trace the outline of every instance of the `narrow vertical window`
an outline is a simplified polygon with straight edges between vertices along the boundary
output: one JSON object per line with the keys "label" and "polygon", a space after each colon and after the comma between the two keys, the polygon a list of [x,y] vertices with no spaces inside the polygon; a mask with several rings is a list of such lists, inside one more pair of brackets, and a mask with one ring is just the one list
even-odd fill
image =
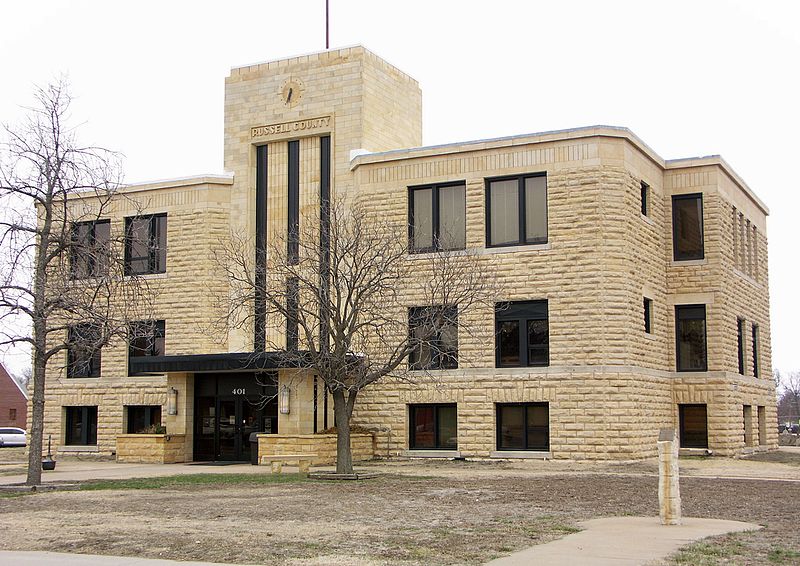
{"label": "narrow vertical window", "polygon": [[70,273],[72,278],[76,279],[102,276],[108,272],[108,247],[110,239],[110,220],[98,220],[94,221],[74,223],[71,228],[70,257]]}
{"label": "narrow vertical window", "polygon": [[299,141],[295,140],[288,142],[288,203],[287,220],[288,224],[287,257],[290,264],[297,264],[299,260]]}
{"label": "narrow vertical window", "polygon": [[675,305],[676,331],[676,345],[677,371],[707,371],[706,313],[706,305]]}
{"label": "narrow vertical window", "polygon": [[737,347],[738,371],[740,375],[745,375],[745,347],[744,343],[745,323],[744,319],[738,318],[737,321]]}
{"label": "narrow vertical window", "polygon": [[752,361],[753,377],[759,377],[759,329],[758,325],[754,324],[752,326]]}
{"label": "narrow vertical window", "polygon": [[756,226],[754,224],[753,229],[753,272],[752,276],[757,282],[759,279],[759,256],[758,252],[759,244],[758,231]]}
{"label": "narrow vertical window", "polygon": [[287,351],[298,351],[298,328],[299,294],[299,280],[295,277],[291,277],[287,283],[287,296],[286,345]]}
{"label": "narrow vertical window", "polygon": [[98,345],[101,337],[101,330],[99,326],[91,323],[83,323],[68,328],[67,378],[93,378],[100,377],[101,369],[101,349]]}
{"label": "narrow vertical window", "polygon": [[732,234],[733,238],[733,259],[734,267],[739,268],[739,245],[738,236],[739,232],[738,227],[738,214],[737,209],[733,206],[732,213],[732,222],[733,230]]}
{"label": "narrow vertical window", "polygon": [[255,220],[256,224],[255,253],[255,267],[254,274],[255,278],[254,301],[254,351],[258,352],[266,350],[266,263],[267,259],[266,242],[267,216],[268,146],[263,145],[256,148],[256,209]]}
{"label": "narrow vertical window", "polygon": [[166,272],[167,236],[167,214],[159,214],[150,216],[125,218],[125,270],[127,275],[137,275],[161,273]]}
{"label": "narrow vertical window", "polygon": [[703,213],[702,194],[692,194],[688,195],[677,195],[672,197],[673,243],[674,261],[696,260],[704,259]]}
{"label": "narrow vertical window", "polygon": [[646,182],[641,182],[640,187],[640,196],[641,214],[645,216],[649,216],[650,209],[649,196],[649,186]]}
{"label": "narrow vertical window", "polygon": [[644,325],[645,333],[650,334],[652,333],[652,319],[653,315],[652,308],[653,300],[645,297],[643,300],[644,316]]}

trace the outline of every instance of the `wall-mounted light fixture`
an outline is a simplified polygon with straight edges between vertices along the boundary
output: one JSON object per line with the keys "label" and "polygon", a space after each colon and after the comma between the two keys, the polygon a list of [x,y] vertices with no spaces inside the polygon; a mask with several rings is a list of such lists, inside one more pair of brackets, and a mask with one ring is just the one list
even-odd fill
{"label": "wall-mounted light fixture", "polygon": [[283,385],[281,389],[279,405],[280,405],[280,414],[290,414],[290,389],[288,385]]}
{"label": "wall-mounted light fixture", "polygon": [[174,387],[170,387],[167,397],[167,414],[173,416],[178,414],[177,405],[178,407],[178,391]]}

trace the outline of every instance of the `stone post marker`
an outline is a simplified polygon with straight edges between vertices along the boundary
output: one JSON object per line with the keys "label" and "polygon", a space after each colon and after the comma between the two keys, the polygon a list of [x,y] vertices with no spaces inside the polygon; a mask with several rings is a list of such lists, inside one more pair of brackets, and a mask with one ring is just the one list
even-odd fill
{"label": "stone post marker", "polygon": [[679,487],[679,467],[678,463],[679,445],[674,429],[661,429],[658,442],[659,470],[659,497],[660,517],[662,525],[681,525],[681,503]]}

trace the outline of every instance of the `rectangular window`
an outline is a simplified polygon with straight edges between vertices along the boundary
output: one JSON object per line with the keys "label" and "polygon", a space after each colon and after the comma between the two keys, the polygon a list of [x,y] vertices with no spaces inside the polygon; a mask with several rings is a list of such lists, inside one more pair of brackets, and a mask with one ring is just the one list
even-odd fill
{"label": "rectangular window", "polygon": [[737,320],[737,327],[738,371],[740,375],[745,375],[745,347],[744,343],[745,325],[745,321],[739,317]]}
{"label": "rectangular window", "polygon": [[417,307],[409,309],[409,338],[414,349],[409,356],[409,367],[413,370],[429,370],[454,369],[458,367],[458,316],[456,307]]}
{"label": "rectangular window", "polygon": [[649,186],[645,182],[641,182],[640,187],[640,195],[641,214],[648,217],[650,208],[649,197]]}
{"label": "rectangular window", "polygon": [[650,334],[652,333],[653,303],[652,299],[646,298],[646,296],[643,300],[644,314],[644,325],[645,333]]}
{"label": "rectangular window", "polygon": [[704,404],[679,404],[680,444],[680,448],[708,448],[707,411],[707,406]]}
{"label": "rectangular window", "polygon": [[688,195],[676,195],[672,197],[673,247],[675,261],[695,260],[704,259],[703,210],[702,194],[690,194]]}
{"label": "rectangular window", "polygon": [[491,247],[517,245],[548,243],[547,210],[547,178],[545,173],[534,175],[524,175],[501,179],[487,180],[486,212],[487,226],[487,246]]}
{"label": "rectangular window", "polygon": [[67,371],[67,378],[96,378],[101,376],[101,349],[98,345],[101,338],[101,330],[98,325],[87,323],[72,326],[68,330]]}
{"label": "rectangular window", "polygon": [[286,331],[286,343],[287,351],[294,352],[298,351],[298,327],[299,305],[299,281],[297,277],[292,277],[287,282],[287,308]]}
{"label": "rectangular window", "polygon": [[743,405],[743,430],[744,434],[743,438],[745,446],[753,446],[752,423],[752,406],[748,405]]}
{"label": "rectangular window", "polygon": [[758,325],[754,324],[752,326],[752,359],[753,377],[759,377],[759,329]]}
{"label": "rectangular window", "polygon": [[758,406],[757,409],[758,426],[759,436],[759,445],[763,446],[767,444],[767,434],[766,415],[765,406]]}
{"label": "rectangular window", "polygon": [[417,404],[409,406],[410,431],[409,444],[410,449],[457,450],[457,409],[456,404]]}
{"label": "rectangular window", "polygon": [[522,450],[549,451],[549,403],[515,403],[513,404],[498,404],[496,408],[497,428],[497,450]]}
{"label": "rectangular window", "polygon": [[299,200],[299,141],[296,140],[288,142],[288,169],[287,173],[288,185],[288,195],[287,222],[288,226],[287,243],[287,257],[290,264],[294,265],[299,262],[299,211],[300,207]]}
{"label": "rectangular window", "polygon": [[496,367],[549,366],[549,335],[548,304],[546,300],[506,303],[497,303],[496,308],[495,320],[496,340]]}
{"label": "rectangular window", "polygon": [[96,221],[73,223],[71,229],[70,260],[70,268],[71,278],[78,279],[105,275],[108,271],[108,249],[110,238],[110,220],[96,220]]}
{"label": "rectangular window", "polygon": [[97,444],[97,406],[83,406],[79,407],[65,407],[65,444],[85,446]]}
{"label": "rectangular window", "polygon": [[154,405],[150,406],[126,406],[127,416],[127,434],[138,434],[147,433],[154,430],[158,425],[161,425],[161,405]]}
{"label": "rectangular window", "polygon": [[676,347],[677,371],[707,371],[706,312],[706,305],[675,305],[676,331]]}
{"label": "rectangular window", "polygon": [[16,408],[10,408],[9,411],[9,420],[13,422],[16,421],[17,416],[17,412]]}
{"label": "rectangular window", "polygon": [[162,214],[147,216],[125,218],[125,273],[129,275],[139,275],[159,273],[164,273],[166,269],[167,239],[167,214]]}
{"label": "rectangular window", "polygon": [[465,183],[445,184],[409,188],[409,235],[412,252],[465,249],[466,243],[466,214]]}
{"label": "rectangular window", "polygon": [[159,320],[157,321],[141,321],[130,324],[129,333],[129,358],[149,356],[161,356],[165,355],[165,321]]}

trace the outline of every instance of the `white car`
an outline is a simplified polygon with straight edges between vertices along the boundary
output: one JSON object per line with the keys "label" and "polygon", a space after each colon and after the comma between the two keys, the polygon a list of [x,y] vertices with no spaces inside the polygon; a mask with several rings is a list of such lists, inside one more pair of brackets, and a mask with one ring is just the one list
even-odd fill
{"label": "white car", "polygon": [[26,433],[23,429],[12,427],[0,428],[0,446],[26,446]]}

